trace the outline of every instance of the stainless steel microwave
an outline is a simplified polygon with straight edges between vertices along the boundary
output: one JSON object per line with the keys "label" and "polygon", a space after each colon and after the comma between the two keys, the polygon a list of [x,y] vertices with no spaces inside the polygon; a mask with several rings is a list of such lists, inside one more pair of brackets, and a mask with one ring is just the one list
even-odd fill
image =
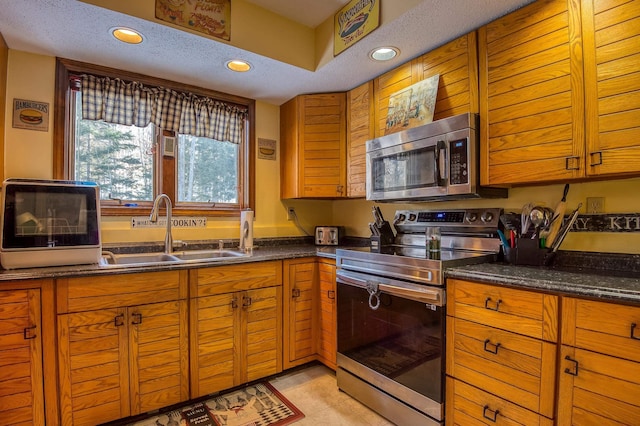
{"label": "stainless steel microwave", "polygon": [[493,198],[507,198],[507,188],[488,188],[479,186],[479,120],[477,114],[467,113],[439,120],[420,126],[377,138],[366,142],[366,199],[377,201],[433,201],[482,197]]}
{"label": "stainless steel microwave", "polygon": [[74,181],[23,179],[6,179],[2,186],[2,219],[0,223],[1,240],[0,251],[0,262],[5,269],[32,267],[66,265],[98,263],[101,255],[100,210],[99,188],[95,183]]}

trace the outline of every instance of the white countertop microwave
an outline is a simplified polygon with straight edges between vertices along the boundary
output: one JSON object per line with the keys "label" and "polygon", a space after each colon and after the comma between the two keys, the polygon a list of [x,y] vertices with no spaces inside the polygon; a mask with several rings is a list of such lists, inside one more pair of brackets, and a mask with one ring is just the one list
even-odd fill
{"label": "white countertop microwave", "polygon": [[101,255],[100,209],[99,187],[94,182],[87,182],[60,180],[7,179],[2,186],[2,204],[0,262],[4,269],[98,263]]}

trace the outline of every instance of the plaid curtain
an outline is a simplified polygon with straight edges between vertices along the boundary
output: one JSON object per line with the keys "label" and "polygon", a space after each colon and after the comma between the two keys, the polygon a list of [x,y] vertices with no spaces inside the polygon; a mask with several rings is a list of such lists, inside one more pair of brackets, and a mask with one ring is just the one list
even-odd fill
{"label": "plaid curtain", "polygon": [[146,127],[150,122],[165,130],[239,144],[243,138],[244,123],[248,113],[246,109],[205,97],[200,97],[190,93],[183,93],[161,87],[147,87],[137,82],[126,82],[121,79],[88,75],[82,75],[82,118],[89,120],[103,120],[110,123]]}

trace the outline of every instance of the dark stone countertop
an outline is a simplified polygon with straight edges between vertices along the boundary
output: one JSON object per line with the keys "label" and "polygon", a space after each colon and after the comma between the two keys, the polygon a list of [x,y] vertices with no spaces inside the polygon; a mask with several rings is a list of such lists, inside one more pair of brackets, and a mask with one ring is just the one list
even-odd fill
{"label": "dark stone countertop", "polygon": [[508,286],[546,291],[561,294],[606,299],[613,301],[636,303],[640,304],[640,274],[633,272],[622,274],[595,269],[577,268],[517,266],[501,263],[489,263],[451,268],[446,271],[446,278],[454,278]]}

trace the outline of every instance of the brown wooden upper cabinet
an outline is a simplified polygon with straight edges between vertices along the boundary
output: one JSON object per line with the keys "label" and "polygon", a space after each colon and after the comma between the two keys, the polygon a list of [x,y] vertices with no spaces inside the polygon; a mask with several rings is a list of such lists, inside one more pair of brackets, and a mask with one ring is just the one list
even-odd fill
{"label": "brown wooden upper cabinet", "polygon": [[281,166],[281,199],[297,198],[341,198],[346,196],[346,93],[330,93],[326,94],[300,95],[283,104],[280,109]]}
{"label": "brown wooden upper cabinet", "polygon": [[632,1],[606,0],[539,0],[479,29],[481,139],[484,143],[481,152],[481,182],[486,185],[504,185],[572,180],[601,175],[637,174],[640,169],[640,105],[637,94],[640,87],[640,56],[634,48],[640,40],[640,3]]}
{"label": "brown wooden upper cabinet", "polygon": [[366,197],[366,140],[373,139],[375,126],[373,96],[373,81],[369,81],[347,92],[347,196],[350,198]]}

